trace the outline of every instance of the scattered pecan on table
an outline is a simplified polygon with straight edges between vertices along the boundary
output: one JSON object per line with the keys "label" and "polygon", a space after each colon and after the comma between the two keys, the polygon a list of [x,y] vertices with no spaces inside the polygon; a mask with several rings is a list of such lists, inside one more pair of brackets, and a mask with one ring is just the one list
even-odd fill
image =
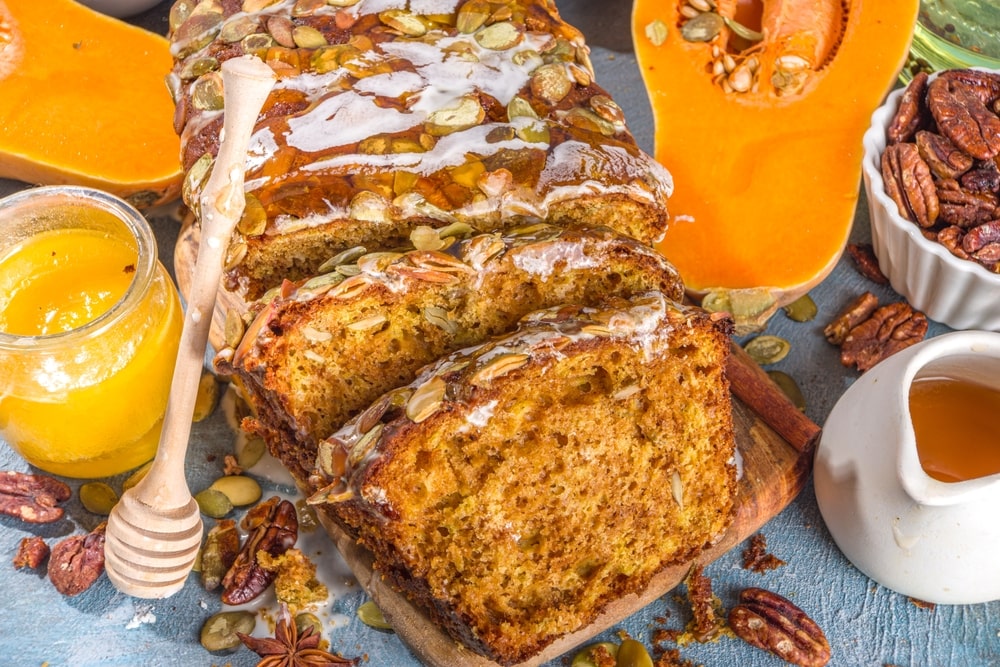
{"label": "scattered pecan on table", "polygon": [[767,551],[767,543],[764,534],[758,532],[751,537],[742,553],[742,568],[748,570],[762,574],[766,572],[777,568],[787,564],[785,561],[772,554]]}
{"label": "scattered pecan on table", "polygon": [[50,549],[41,537],[37,536],[23,537],[19,543],[18,550],[13,560],[13,566],[17,569],[27,568],[32,569],[37,569],[48,557],[50,553]]}
{"label": "scattered pecan on table", "polygon": [[86,590],[101,577],[105,567],[104,550],[106,522],[102,522],[94,530],[87,534],[71,536],[56,544],[52,549],[47,569],[48,578],[59,592],[67,596],[75,596]]}
{"label": "scattered pecan on table", "polygon": [[290,501],[274,496],[250,509],[240,524],[248,533],[246,540],[232,565],[226,573],[222,581],[223,590],[222,601],[230,605],[242,604],[254,599],[266,590],[277,575],[276,571],[265,570],[257,561],[257,553],[262,550],[273,556],[280,556],[296,543],[298,535],[298,523],[294,505]]}
{"label": "scattered pecan on table", "polygon": [[902,96],[899,107],[887,130],[888,145],[882,156],[882,170],[886,192],[894,200],[901,215],[919,225],[924,236],[940,243],[957,257],[977,262],[994,273],[1000,269],[1000,157],[1000,74],[965,69],[944,71],[931,83],[923,73],[913,79]]}
{"label": "scattered pecan on table", "polygon": [[57,504],[69,500],[71,493],[69,486],[58,480],[47,476],[13,471],[0,471],[0,513],[31,523],[50,523],[63,518],[64,510]]}
{"label": "scattered pecan on table", "polygon": [[887,277],[882,273],[872,245],[852,243],[847,246],[848,254],[852,259],[857,270],[860,274],[876,284],[885,285],[889,284]]}
{"label": "scattered pecan on table", "polygon": [[728,618],[728,623],[734,634],[753,646],[767,651],[790,663],[804,667],[821,667],[829,662],[831,655],[830,646],[822,630],[804,611],[782,596],[760,588],[748,588],[741,592],[738,604],[731,609]]}
{"label": "scattered pecan on table", "polygon": [[898,302],[879,307],[877,298],[871,292],[865,292],[857,298],[823,329],[828,342],[841,347],[840,360],[845,367],[853,366],[862,373],[889,356],[923,340],[927,333],[929,324],[924,314],[915,310],[905,302]]}

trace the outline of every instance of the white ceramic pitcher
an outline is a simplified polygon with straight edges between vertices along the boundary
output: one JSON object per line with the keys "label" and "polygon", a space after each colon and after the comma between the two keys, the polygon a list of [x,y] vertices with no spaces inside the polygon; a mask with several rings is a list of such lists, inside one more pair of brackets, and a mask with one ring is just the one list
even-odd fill
{"label": "white ceramic pitcher", "polygon": [[909,409],[909,389],[916,378],[948,376],[1000,389],[1000,332],[961,331],[932,338],[892,356],[862,375],[842,396],[828,417],[815,458],[814,483],[819,508],[836,544],[857,568],[885,587],[920,600],[940,604],[966,604],[1000,600],[1000,474],[950,484],[930,477],[920,465]]}

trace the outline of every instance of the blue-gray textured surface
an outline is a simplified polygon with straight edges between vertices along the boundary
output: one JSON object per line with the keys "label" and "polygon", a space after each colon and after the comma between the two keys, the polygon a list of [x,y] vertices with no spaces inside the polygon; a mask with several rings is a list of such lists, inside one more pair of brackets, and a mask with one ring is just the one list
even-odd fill
{"label": "blue-gray textured surface", "polygon": [[[761,576],[741,568],[739,547],[706,568],[725,606],[732,605],[740,588],[759,585],[785,595],[806,610],[825,630],[833,650],[832,666],[881,666],[885,665],[958,666],[1000,665],[1000,603],[925,609],[871,581],[848,563],[827,534],[810,486],[783,512],[763,527],[770,551],[788,564]],[[37,533],[49,542],[94,526],[100,519],[72,503],[66,519],[48,526],[32,527],[0,517],[0,667],[43,665],[61,666],[256,665],[256,656],[245,649],[226,655],[210,655],[197,643],[201,622],[220,608],[217,594],[205,593],[195,578],[173,598],[154,602],[131,599],[117,592],[105,578],[77,598],[63,598],[42,575],[13,569],[11,562],[20,538]],[[798,381],[808,401],[807,414],[819,424],[857,374],[840,366],[836,349],[826,343],[820,330],[842,306],[864,290],[873,290],[883,302],[900,299],[890,289],[874,287],[843,260],[831,276],[812,292],[820,313],[811,323],[794,323],[778,313],[767,329],[794,342],[790,355],[774,367],[789,373]],[[624,107],[636,137],[645,148],[652,149],[652,121],[628,37],[629,3],[624,0],[561,0],[563,16],[583,30],[592,46],[598,79]],[[334,648],[349,656],[365,655],[369,665],[407,667],[420,664],[394,635],[370,629],[355,619],[353,611],[365,598],[356,588],[338,598],[329,613],[341,621],[326,632]],[[220,415],[195,427],[188,474],[191,487],[200,490],[220,474],[221,456],[231,451],[233,435]],[[732,665],[767,667],[784,663],[735,639],[723,639],[716,643],[683,647],[682,656],[709,667]],[[617,627],[650,644],[653,627],[682,627],[689,613],[669,594]],[[168,222],[155,221],[163,258],[167,266],[177,228]],[[135,21],[163,33],[167,2]],[[0,443],[0,469],[29,470],[20,458]],[[868,240],[868,215],[862,198],[852,240]],[[22,186],[0,181],[0,195]],[[931,336],[946,331],[939,325],[932,325]],[[566,664],[558,658],[549,667]]]}

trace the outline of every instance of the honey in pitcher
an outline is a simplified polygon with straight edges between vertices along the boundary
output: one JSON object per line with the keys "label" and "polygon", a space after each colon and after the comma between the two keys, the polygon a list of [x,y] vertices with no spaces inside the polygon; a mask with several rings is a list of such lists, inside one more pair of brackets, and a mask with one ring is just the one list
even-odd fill
{"label": "honey in pitcher", "polygon": [[928,377],[914,380],[909,393],[909,404],[918,455],[924,471],[933,478],[945,482],[958,482],[982,477],[1000,472],[1000,390],[965,380],[943,377]]}

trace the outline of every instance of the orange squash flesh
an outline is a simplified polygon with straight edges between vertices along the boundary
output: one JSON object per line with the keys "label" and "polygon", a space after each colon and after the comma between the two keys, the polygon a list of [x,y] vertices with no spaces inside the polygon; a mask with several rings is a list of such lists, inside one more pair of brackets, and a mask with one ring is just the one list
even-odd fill
{"label": "orange squash flesh", "polygon": [[70,0],[0,0],[0,176],[38,184],[83,184],[102,189],[144,205],[170,200],[178,194],[182,175],[179,157],[179,139],[173,129],[173,103],[163,79],[173,66],[167,41],[162,37],[98,13]]}
{"label": "orange squash flesh", "polygon": [[[670,202],[672,223],[659,247],[677,266],[691,294],[736,293],[746,290],[770,293],[776,307],[787,304],[819,283],[835,267],[850,234],[859,192],[862,140],[871,116],[893,84],[906,58],[919,0],[719,0],[717,12],[763,34],[762,40],[740,39],[726,27],[713,42],[687,42],[681,34],[683,0],[635,0],[632,23],[636,53],[655,117],[655,155],[674,176],[675,190]],[[742,92],[726,91],[712,61],[722,61],[727,53],[736,65],[757,58],[756,87]],[[666,38],[657,46],[646,29],[657,20],[666,28]]]}

